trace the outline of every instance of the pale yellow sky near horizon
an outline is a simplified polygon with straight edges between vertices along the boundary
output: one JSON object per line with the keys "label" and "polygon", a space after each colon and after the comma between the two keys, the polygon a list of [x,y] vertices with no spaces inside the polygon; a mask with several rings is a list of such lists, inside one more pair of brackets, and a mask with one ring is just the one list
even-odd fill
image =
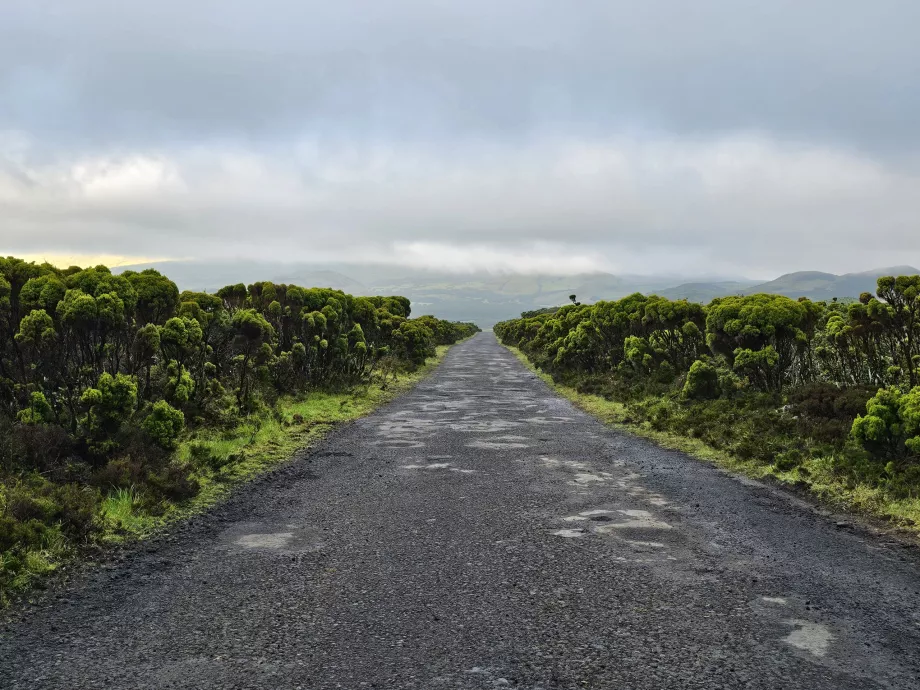
{"label": "pale yellow sky near horizon", "polygon": [[176,260],[163,257],[130,256],[107,254],[78,254],[28,253],[0,251],[0,256],[11,256],[28,261],[33,261],[37,263],[49,263],[60,268],[66,268],[70,266],[93,266],[101,264],[113,267],[147,263],[170,260]]}

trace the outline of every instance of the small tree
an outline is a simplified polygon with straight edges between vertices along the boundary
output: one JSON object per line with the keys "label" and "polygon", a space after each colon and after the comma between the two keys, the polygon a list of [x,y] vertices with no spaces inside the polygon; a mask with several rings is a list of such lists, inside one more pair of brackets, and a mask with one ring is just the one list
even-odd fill
{"label": "small tree", "polygon": [[682,397],[686,399],[697,400],[718,398],[721,391],[718,370],[712,365],[700,360],[695,360],[689,370],[682,391]]}
{"label": "small tree", "polygon": [[870,452],[897,458],[913,455],[920,456],[920,385],[906,394],[893,387],[879,390],[877,394],[866,403],[866,416],[857,416],[852,425],[851,436]]}
{"label": "small tree", "polygon": [[154,403],[151,413],[144,420],[142,425],[147,434],[152,438],[157,445],[166,450],[173,450],[177,446],[178,436],[184,428],[184,416],[182,411],[174,408],[165,401],[161,400]]}
{"label": "small tree", "polygon": [[99,453],[103,453],[115,447],[114,437],[133,415],[137,405],[137,385],[134,377],[123,374],[112,375],[106,372],[100,376],[96,388],[85,389],[80,401],[86,408],[86,414],[82,421],[83,426],[94,450]]}
{"label": "small tree", "polygon": [[231,324],[235,332],[235,346],[240,358],[239,386],[237,393],[238,408],[242,411],[244,404],[249,402],[251,395],[251,382],[254,359],[261,350],[263,344],[270,343],[275,334],[272,327],[261,314],[252,309],[238,310],[233,316]]}

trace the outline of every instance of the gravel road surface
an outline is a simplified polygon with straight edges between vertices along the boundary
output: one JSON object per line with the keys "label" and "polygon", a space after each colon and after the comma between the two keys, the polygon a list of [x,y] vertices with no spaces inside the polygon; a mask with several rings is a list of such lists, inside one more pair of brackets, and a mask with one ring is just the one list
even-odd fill
{"label": "gravel road surface", "polygon": [[331,435],[319,448],[240,490],[230,501],[103,569],[99,567],[0,630],[0,689],[159,688],[772,688],[920,688],[920,560],[915,551],[850,528],[771,488],[736,479],[679,453],[606,428],[559,397],[496,342],[491,332],[455,346],[435,373],[405,397]]}

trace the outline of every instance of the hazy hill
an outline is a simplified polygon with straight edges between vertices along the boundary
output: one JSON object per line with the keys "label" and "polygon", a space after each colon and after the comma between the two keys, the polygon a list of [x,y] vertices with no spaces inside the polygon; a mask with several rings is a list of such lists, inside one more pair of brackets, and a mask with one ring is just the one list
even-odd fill
{"label": "hazy hill", "polygon": [[120,267],[116,271],[153,267],[170,277],[183,289],[214,291],[227,284],[263,280],[307,286],[330,287],[356,295],[395,294],[404,295],[412,301],[414,315],[430,313],[442,318],[475,322],[483,327],[537,308],[565,304],[572,293],[585,303],[620,298],[634,292],[655,293],[673,299],[687,299],[705,303],[718,296],[771,292],[794,297],[804,296],[814,299],[857,297],[863,291],[874,291],[877,276],[920,273],[911,266],[892,267],[842,275],[817,272],[790,273],[765,283],[737,278],[711,276],[690,283],[685,276],[666,275],[658,276],[616,275],[601,272],[559,276],[507,274],[498,275],[485,272],[451,273],[394,267],[339,264],[315,265],[244,261],[173,261]]}
{"label": "hazy hill", "polygon": [[682,299],[697,302],[707,303],[717,296],[733,295],[746,293],[757,281],[718,281],[714,282],[700,282],[686,283],[659,291],[656,293],[673,300]]}
{"label": "hazy hill", "polygon": [[803,296],[815,300],[850,297],[857,297],[864,292],[875,292],[878,278],[884,276],[911,275],[918,274],[920,270],[910,266],[895,266],[874,269],[862,272],[839,275],[817,272],[798,272],[786,274],[772,281],[757,284],[746,289],[748,293],[771,293],[780,294],[795,298]]}

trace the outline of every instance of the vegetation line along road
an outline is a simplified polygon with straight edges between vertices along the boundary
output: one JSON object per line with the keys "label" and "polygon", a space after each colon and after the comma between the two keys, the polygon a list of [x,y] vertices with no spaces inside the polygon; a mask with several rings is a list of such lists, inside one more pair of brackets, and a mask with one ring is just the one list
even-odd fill
{"label": "vegetation line along road", "polygon": [[496,325],[495,331],[502,342],[554,384],[556,389],[596,416],[753,477],[770,476],[808,491],[836,505],[881,517],[916,534],[920,531],[920,276],[880,277],[875,295],[864,293],[859,300],[817,302],[766,294],[718,298],[706,305],[639,294],[589,305],[574,304],[557,309],[542,309]]}
{"label": "vegetation line along road", "polygon": [[420,378],[427,361],[478,330],[473,324],[448,322],[429,316],[410,319],[410,302],[404,297],[355,297],[340,291],[263,282],[229,285],[212,294],[179,290],[173,282],[153,269],[114,275],[104,266],[64,269],[9,257],[0,259],[0,606],[75,556],[109,543],[146,535],[169,521],[214,502],[233,485],[296,451],[337,423],[361,416]]}

